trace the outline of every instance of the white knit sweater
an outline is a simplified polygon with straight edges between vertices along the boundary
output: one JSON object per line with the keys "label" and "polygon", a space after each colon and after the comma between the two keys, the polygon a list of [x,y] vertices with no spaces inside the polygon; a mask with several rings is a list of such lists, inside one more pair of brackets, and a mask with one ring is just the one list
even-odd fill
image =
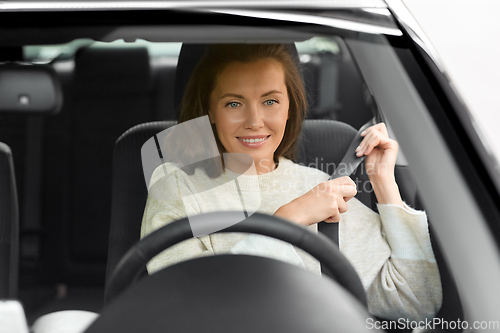
{"label": "white knit sweater", "polygon": [[[440,277],[431,246],[426,215],[424,212],[389,204],[378,205],[379,215],[353,197],[348,203],[348,211],[342,215],[339,227],[339,248],[356,270],[367,293],[369,312],[373,315],[389,319],[406,318],[412,320],[420,320],[433,317],[441,306],[442,296]],[[257,176],[237,175],[229,171],[215,179],[210,178],[199,168],[190,176],[171,164],[165,164],[155,170],[150,182],[149,194],[142,222],[141,238],[164,225],[181,218],[214,211],[237,210],[256,211],[273,215],[277,209],[304,194],[318,184],[328,179],[329,175],[319,170],[296,164],[285,158],[281,158],[278,167],[271,172]],[[175,263],[202,256],[227,253],[261,255],[289,262],[320,274],[320,263],[307,253],[287,243],[263,236],[238,233],[214,233],[185,241],[161,253],[149,262],[148,269],[150,274]],[[317,233],[317,224],[307,227]]]}

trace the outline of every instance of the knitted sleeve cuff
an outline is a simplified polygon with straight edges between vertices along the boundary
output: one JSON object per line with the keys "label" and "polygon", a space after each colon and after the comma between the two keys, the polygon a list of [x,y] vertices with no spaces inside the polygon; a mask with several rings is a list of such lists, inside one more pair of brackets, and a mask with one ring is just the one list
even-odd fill
{"label": "knitted sleeve cuff", "polygon": [[410,207],[405,203],[404,208],[400,206],[391,204],[378,204],[378,208],[385,236],[391,249],[391,257],[394,258],[414,260],[425,260],[429,262],[435,262],[434,254],[432,250],[428,228],[427,217],[425,212],[416,210]]}

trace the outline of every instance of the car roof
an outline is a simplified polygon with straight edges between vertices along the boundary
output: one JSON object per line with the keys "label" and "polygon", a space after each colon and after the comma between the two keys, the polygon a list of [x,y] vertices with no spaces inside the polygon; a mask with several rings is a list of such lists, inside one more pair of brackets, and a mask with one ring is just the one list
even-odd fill
{"label": "car roof", "polygon": [[308,9],[315,8],[388,8],[384,0],[317,0],[313,1],[291,0],[276,0],[271,2],[264,0],[240,0],[222,1],[200,0],[170,1],[172,0],[152,1],[139,1],[135,0],[129,1],[90,1],[72,0],[48,1],[32,0],[30,1],[12,1],[0,3],[0,10],[33,10],[48,9],[71,10],[100,9],[157,9],[161,8],[165,9],[174,8],[202,8],[206,6],[210,6],[210,8],[231,8],[235,7],[242,8],[295,8],[304,8]]}

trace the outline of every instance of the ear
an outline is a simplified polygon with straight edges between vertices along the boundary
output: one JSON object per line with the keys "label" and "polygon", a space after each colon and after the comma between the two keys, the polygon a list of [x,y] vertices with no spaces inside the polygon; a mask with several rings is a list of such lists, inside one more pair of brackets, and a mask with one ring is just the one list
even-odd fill
{"label": "ear", "polygon": [[210,124],[214,124],[215,126],[215,117],[209,110],[208,115],[208,119],[210,119]]}

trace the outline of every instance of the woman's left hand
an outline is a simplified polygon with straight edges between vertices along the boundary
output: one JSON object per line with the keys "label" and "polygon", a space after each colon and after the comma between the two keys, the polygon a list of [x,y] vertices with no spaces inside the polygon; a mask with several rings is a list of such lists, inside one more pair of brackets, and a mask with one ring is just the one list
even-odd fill
{"label": "woman's left hand", "polygon": [[356,155],[361,156],[366,155],[365,164],[366,170],[371,180],[394,180],[394,170],[399,146],[397,142],[389,138],[387,129],[385,123],[380,123],[370,127],[360,134],[364,138],[356,150]]}
{"label": "woman's left hand", "polygon": [[361,156],[366,155],[365,164],[366,171],[373,187],[379,203],[384,204],[395,204],[404,207],[395,179],[394,172],[399,145],[396,141],[389,138],[387,129],[384,123],[380,123],[370,127],[360,134],[364,138],[356,150],[356,155]]}

